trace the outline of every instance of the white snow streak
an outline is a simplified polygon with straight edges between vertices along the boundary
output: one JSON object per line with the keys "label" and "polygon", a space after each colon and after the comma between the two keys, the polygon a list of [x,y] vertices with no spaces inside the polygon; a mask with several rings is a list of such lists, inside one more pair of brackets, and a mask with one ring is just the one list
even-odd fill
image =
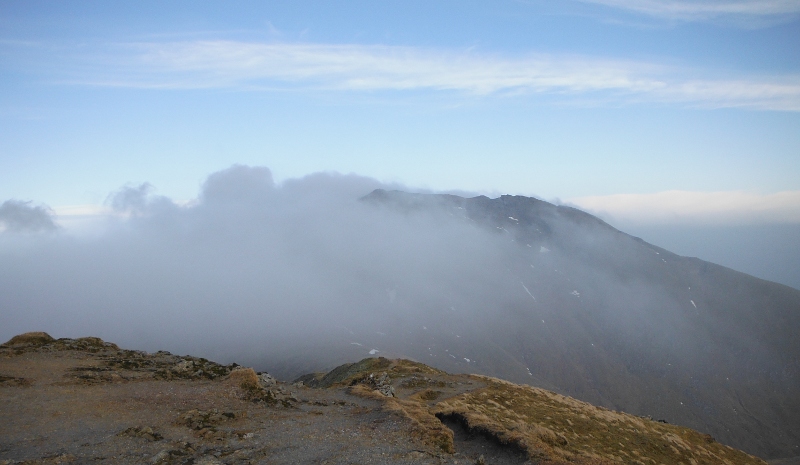
{"label": "white snow streak", "polygon": [[525,285],[521,282],[522,286],[526,292],[530,295],[533,300],[536,301],[536,298],[534,296]]}

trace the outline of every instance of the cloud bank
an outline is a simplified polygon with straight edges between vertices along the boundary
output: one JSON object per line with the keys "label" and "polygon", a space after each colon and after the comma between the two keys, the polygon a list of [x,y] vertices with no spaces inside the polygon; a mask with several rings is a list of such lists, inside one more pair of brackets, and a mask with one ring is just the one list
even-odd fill
{"label": "cloud bank", "polygon": [[[188,353],[224,362],[234,361],[285,374],[312,371],[367,356],[375,349],[382,355],[409,356],[459,370],[472,370],[473,359],[490,374],[494,362],[474,347],[497,347],[488,335],[513,334],[524,320],[529,330],[569,347],[572,333],[554,323],[590,312],[625,339],[640,340],[643,333],[636,328],[652,315],[644,310],[657,306],[659,318],[676,318],[671,324],[658,326],[658,338],[670,346],[681,335],[680,316],[688,304],[656,285],[638,281],[636,267],[666,264],[649,246],[621,247],[618,233],[594,221],[574,222],[568,208],[541,225],[515,229],[521,219],[501,216],[498,223],[467,215],[457,204],[416,208],[414,202],[389,205],[358,200],[377,188],[400,189],[361,176],[318,173],[276,184],[269,169],[236,165],[208,176],[196,200],[182,205],[154,193],[148,183],[127,185],[108,197],[106,213],[95,224],[103,227],[92,234],[72,234],[66,227],[54,234],[40,234],[41,227],[18,228],[0,233],[0,341],[26,331],[47,331],[57,337],[98,336],[126,347]],[[25,203],[7,202],[2,211],[24,211],[50,225],[50,213]],[[496,205],[516,199],[476,200]],[[12,224],[33,225],[33,221],[23,220]],[[81,207],[77,216],[92,211]]]}
{"label": "cloud bank", "polygon": [[[0,234],[0,340],[25,331],[42,330],[58,336],[96,335],[127,346],[196,354],[223,361],[258,361],[264,355],[311,348],[335,338],[336,346],[361,350],[361,357],[376,346],[361,348],[350,343],[365,343],[365,334],[387,333],[398,325],[431,326],[454,308],[463,309],[462,317],[469,320],[488,304],[477,297],[484,286],[493,286],[504,274],[486,280],[493,270],[504,271],[505,244],[492,240],[486,232],[459,219],[419,212],[402,213],[357,200],[377,187],[387,187],[370,178],[320,173],[275,184],[268,168],[237,166],[209,175],[196,201],[183,207],[165,197],[154,196],[148,184],[126,186],[110,196],[107,203],[115,213],[105,217],[104,232],[92,235],[55,234],[41,237],[29,234]],[[3,211],[22,208],[27,212],[42,212],[31,207],[7,202]]]}
{"label": "cloud bank", "polygon": [[11,232],[26,232],[55,231],[57,227],[52,218],[52,212],[48,207],[42,206],[35,206],[30,202],[15,200],[6,200],[0,207],[0,232],[6,231]]}

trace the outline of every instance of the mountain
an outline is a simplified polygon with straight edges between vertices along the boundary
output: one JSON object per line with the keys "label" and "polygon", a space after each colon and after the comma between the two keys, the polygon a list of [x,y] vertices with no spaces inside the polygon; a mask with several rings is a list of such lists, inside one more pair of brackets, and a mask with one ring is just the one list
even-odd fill
{"label": "mountain", "polygon": [[313,463],[436,464],[484,464],[611,465],[628,463],[765,465],[765,461],[717,442],[712,436],[685,428],[598,407],[542,389],[477,375],[453,375],[414,361],[371,358],[339,366],[331,372],[305,375],[302,382],[286,383],[237,364],[223,365],[198,357],[124,349],[95,337],[53,339],[47,332],[21,334],[0,346],[0,465],[89,463],[189,465]]}
{"label": "mountain", "polygon": [[[694,258],[679,256],[617,230],[596,217],[576,209],[518,196],[464,198],[452,195],[418,194],[376,190],[361,200],[373,208],[401,214],[410,221],[464,224],[465,230],[454,229],[449,241],[461,245],[459,235],[475,229],[491,236],[491,248],[463,246],[463,264],[445,268],[435,259],[418,261],[417,282],[404,282],[403,273],[380,289],[387,303],[374,311],[392,314],[393,324],[376,328],[364,317],[363,325],[349,324],[316,341],[304,341],[306,349],[264,354],[257,363],[286,378],[355,359],[372,347],[372,354],[413,359],[450,372],[477,373],[544,388],[610,409],[646,416],[706,432],[721,442],[759,456],[773,459],[800,456],[800,321],[800,291]],[[471,257],[491,265],[479,270],[469,267]],[[409,289],[426,289],[423,300]]]}
{"label": "mountain", "polygon": [[372,356],[410,360],[452,373],[473,373],[545,389],[613,410],[685,426],[713,435],[716,441],[771,460],[798,457],[800,441],[800,291],[698,260],[679,256],[626,234],[579,210],[524,197],[474,198],[375,191],[360,200],[377,185],[330,177],[312,178],[275,188],[270,181],[242,170],[222,174],[225,182],[206,186],[197,203],[180,206],[158,197],[94,238],[78,238],[67,235],[3,234],[0,255],[0,331],[4,338],[35,329],[72,334],[93,334],[126,346],[191,354],[225,363],[238,362],[288,381],[310,372],[326,372],[342,364]]}

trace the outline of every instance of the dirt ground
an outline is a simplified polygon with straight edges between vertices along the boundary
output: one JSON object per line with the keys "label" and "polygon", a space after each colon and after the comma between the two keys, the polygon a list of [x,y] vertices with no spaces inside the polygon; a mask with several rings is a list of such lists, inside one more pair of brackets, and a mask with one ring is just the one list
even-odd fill
{"label": "dirt ground", "polygon": [[197,357],[126,350],[96,338],[54,339],[44,333],[26,333],[0,346],[0,465],[75,463],[215,465],[225,464],[477,464],[605,465],[628,464],[767,465],[764,461],[717,442],[712,436],[685,428],[598,407],[550,391],[477,375],[453,375],[414,361],[371,358],[340,366],[325,374],[310,374],[292,383],[279,382],[268,374],[234,364],[222,365]]}
{"label": "dirt ground", "polygon": [[[247,391],[220,376],[215,379],[183,377],[159,378],[158,363],[148,369],[109,367],[109,361],[134,353],[106,343],[90,350],[48,350],[28,348],[6,349],[0,356],[0,464],[110,463],[121,464],[250,464],[436,464],[525,463],[524,454],[508,455],[503,446],[479,437],[472,439],[461,429],[456,436],[454,454],[445,453],[424,441],[413,420],[382,408],[381,400],[350,394],[346,387],[319,389],[282,383],[273,386],[282,393],[278,402],[254,401]],[[456,393],[462,391],[456,383],[436,382]],[[173,366],[180,366],[182,359],[166,354]],[[141,361],[154,357],[135,353]]]}

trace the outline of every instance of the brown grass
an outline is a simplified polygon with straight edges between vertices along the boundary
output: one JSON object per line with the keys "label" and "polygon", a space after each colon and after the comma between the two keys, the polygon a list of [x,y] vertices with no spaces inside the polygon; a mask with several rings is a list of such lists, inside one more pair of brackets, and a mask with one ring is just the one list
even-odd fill
{"label": "brown grass", "polygon": [[351,385],[350,392],[355,395],[380,400],[384,410],[394,413],[410,421],[413,426],[412,430],[416,437],[428,445],[447,453],[454,453],[453,432],[448,428],[434,415],[425,403],[436,398],[442,393],[436,391],[426,390],[416,393],[405,399],[385,396],[363,381],[369,379],[369,371],[379,368],[388,374],[390,380],[409,375],[447,375],[443,371],[433,368],[421,363],[403,359],[390,360],[383,358],[361,360],[357,365],[364,368],[357,373],[353,373],[343,382]]}
{"label": "brown grass", "polygon": [[441,375],[445,375],[449,374],[443,371],[426,365],[422,363],[404,359],[399,359],[397,360],[393,360],[392,368],[391,370],[398,375],[417,374]]}
{"label": "brown grass", "polygon": [[258,376],[252,368],[239,367],[230,372],[226,380],[229,384],[241,390],[244,398],[251,400],[262,400],[274,404],[274,400],[268,391],[261,387]]}
{"label": "brown grass", "polygon": [[453,432],[445,426],[441,422],[424,404],[417,400],[409,399],[401,399],[385,396],[379,392],[371,389],[367,385],[357,384],[350,388],[350,394],[381,401],[383,410],[393,413],[411,422],[413,435],[428,445],[447,453],[454,453]]}
{"label": "brown grass", "polygon": [[228,377],[229,382],[245,390],[259,389],[260,387],[258,376],[252,368],[240,367],[231,371]]}
{"label": "brown grass", "polygon": [[664,424],[593,406],[546,390],[518,385],[486,377],[481,377],[489,386],[439,402],[433,409],[434,414],[459,417],[471,428],[486,432],[496,437],[503,443],[516,445],[526,451],[531,459],[544,463],[616,464],[620,463],[643,464],[669,464],[690,463],[698,465],[727,464],[765,464],[761,460],[713,441],[706,435],[681,427]]}
{"label": "brown grass", "polygon": [[442,392],[437,390],[425,389],[414,394],[409,398],[423,402],[427,402],[435,400],[439,398],[442,394]]}
{"label": "brown grass", "polygon": [[14,345],[43,345],[55,341],[55,339],[45,332],[27,332],[13,337],[3,345],[13,346]]}

